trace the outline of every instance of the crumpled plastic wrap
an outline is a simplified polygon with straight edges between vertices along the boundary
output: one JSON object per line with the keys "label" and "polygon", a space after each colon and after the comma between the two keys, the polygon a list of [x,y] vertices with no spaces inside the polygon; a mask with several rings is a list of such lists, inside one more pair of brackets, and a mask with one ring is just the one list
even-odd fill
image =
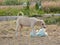
{"label": "crumpled plastic wrap", "polygon": [[30,32],[30,36],[32,37],[37,36],[36,33],[37,32],[32,30],[32,32]]}
{"label": "crumpled plastic wrap", "polygon": [[46,31],[47,30],[43,28],[39,30],[40,31],[35,34],[38,36],[47,36],[48,35]]}
{"label": "crumpled plastic wrap", "polygon": [[46,33],[46,29],[42,28],[38,31],[39,32],[33,31],[30,33],[30,36],[34,36],[32,37],[37,36],[42,36],[40,37],[48,36],[47,31]]}

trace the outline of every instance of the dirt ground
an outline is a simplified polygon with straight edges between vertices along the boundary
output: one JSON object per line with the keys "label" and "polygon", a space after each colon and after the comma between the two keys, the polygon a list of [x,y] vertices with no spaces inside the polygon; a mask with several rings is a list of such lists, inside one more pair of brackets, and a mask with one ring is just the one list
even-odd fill
{"label": "dirt ground", "polygon": [[[30,35],[31,29],[29,27],[28,28],[26,27],[23,28],[21,32],[22,34],[21,36],[18,36],[17,38],[15,37],[15,28],[16,28],[16,22],[15,21],[3,21],[3,22],[0,22],[0,45],[60,45],[60,26],[57,25],[47,25],[46,31],[47,31],[48,35],[47,37],[30,37],[29,33]],[[18,35],[20,35],[18,34]]]}

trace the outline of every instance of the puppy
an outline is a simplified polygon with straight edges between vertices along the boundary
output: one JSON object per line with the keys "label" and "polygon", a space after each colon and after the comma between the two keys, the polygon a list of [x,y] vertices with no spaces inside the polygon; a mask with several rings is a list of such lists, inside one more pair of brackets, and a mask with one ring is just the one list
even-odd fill
{"label": "puppy", "polygon": [[[34,17],[30,17],[32,18],[25,16],[20,16],[17,18],[16,25],[16,37],[18,35],[18,31],[19,29],[21,34],[21,28],[22,30],[23,26],[31,27],[33,31],[35,31],[34,28],[34,27],[36,24],[41,25],[40,26],[45,28],[46,26],[44,21],[36,18]],[[23,13],[21,12],[17,15],[23,15]],[[39,23],[40,24],[38,24],[38,23]]]}

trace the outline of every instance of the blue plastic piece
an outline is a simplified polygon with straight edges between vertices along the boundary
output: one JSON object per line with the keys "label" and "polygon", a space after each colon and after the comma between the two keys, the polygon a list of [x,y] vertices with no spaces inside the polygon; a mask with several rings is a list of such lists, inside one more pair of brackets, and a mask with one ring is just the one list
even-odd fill
{"label": "blue plastic piece", "polygon": [[36,32],[34,31],[33,30],[30,34],[31,37],[35,37],[36,36]]}
{"label": "blue plastic piece", "polygon": [[31,37],[38,36],[42,36],[40,37],[47,36],[48,36],[47,31],[46,33],[44,28],[40,29],[37,33],[36,31],[32,31],[30,34]]}
{"label": "blue plastic piece", "polygon": [[35,34],[38,36],[47,36],[47,31],[46,33],[44,28],[43,28],[39,30],[40,31]]}

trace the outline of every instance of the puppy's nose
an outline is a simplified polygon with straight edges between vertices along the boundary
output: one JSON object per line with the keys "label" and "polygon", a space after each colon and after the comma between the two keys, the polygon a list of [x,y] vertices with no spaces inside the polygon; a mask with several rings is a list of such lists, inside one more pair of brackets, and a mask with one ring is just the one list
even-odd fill
{"label": "puppy's nose", "polygon": [[45,26],[44,28],[46,28]]}
{"label": "puppy's nose", "polygon": [[46,28],[46,26],[43,27]]}

